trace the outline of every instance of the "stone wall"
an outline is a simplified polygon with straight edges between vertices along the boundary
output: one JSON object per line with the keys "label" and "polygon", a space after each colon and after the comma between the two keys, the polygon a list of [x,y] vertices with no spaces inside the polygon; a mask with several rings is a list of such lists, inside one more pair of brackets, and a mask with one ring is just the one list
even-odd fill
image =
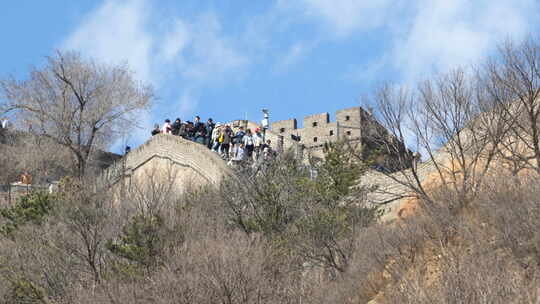
{"label": "stone wall", "polygon": [[191,185],[218,185],[225,176],[232,173],[230,169],[219,156],[202,145],[181,138],[181,137],[164,134],[158,134],[150,138],[147,142],[135,149],[104,171],[103,176],[105,184],[114,184],[123,181],[123,185],[132,185],[143,181],[151,176],[162,175],[158,177],[165,182],[171,180],[181,189]]}
{"label": "stone wall", "polygon": [[271,129],[276,133],[287,133],[292,132],[297,129],[297,120],[293,118],[293,119],[284,120],[273,122],[271,125]]}
{"label": "stone wall", "polygon": [[336,120],[339,125],[338,136],[342,137],[351,138],[361,138],[361,129],[366,125],[362,123],[371,119],[369,114],[360,107],[351,108],[340,110],[336,112]]}
{"label": "stone wall", "polygon": [[359,106],[346,109],[338,110],[335,114],[335,121],[331,122],[329,113],[323,113],[306,116],[303,120],[303,128],[297,128],[297,119],[292,119],[277,121],[271,124],[271,129],[274,133],[282,136],[290,139],[292,135],[301,137],[300,143],[310,150],[316,151],[327,142],[333,142],[341,138],[360,141],[364,132],[369,135],[370,129],[380,127],[372,115]]}

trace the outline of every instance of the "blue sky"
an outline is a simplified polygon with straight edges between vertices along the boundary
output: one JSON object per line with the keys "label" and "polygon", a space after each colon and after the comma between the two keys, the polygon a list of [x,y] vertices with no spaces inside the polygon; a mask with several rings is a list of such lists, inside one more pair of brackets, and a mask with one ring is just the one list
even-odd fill
{"label": "blue sky", "polygon": [[[278,120],[329,111],[332,115],[335,110],[358,105],[362,96],[370,92],[374,86],[383,81],[411,83],[436,71],[444,71],[456,66],[474,63],[490,53],[502,39],[509,38],[518,40],[539,30],[540,2],[533,0],[311,0],[266,0],[262,1],[216,0],[127,0],[69,1],[5,0],[0,5],[0,32],[3,42],[0,51],[0,78],[10,74],[24,78],[30,65],[39,65],[56,49],[76,49],[89,56],[112,63],[127,61],[141,79],[153,84],[159,99],[151,112],[139,118],[140,124],[147,128],[165,118],[192,119],[195,114],[224,121],[247,117],[252,120],[261,120],[260,108],[266,107],[271,110],[271,120]],[[148,136],[148,129],[135,131],[125,140],[134,147]]]}

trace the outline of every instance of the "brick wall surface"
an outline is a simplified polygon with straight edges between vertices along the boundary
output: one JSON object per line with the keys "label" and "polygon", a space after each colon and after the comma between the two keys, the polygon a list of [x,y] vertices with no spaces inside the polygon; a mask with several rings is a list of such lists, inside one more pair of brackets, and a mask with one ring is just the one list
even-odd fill
{"label": "brick wall surface", "polygon": [[[181,137],[163,134],[159,134],[150,138],[147,142],[132,151],[123,158],[104,171],[103,176],[107,182],[112,183],[118,181],[123,172],[130,178],[135,179],[140,179],[149,174],[153,174],[157,172],[175,175],[175,183],[182,187],[188,184],[210,184],[217,185],[227,175],[231,173],[230,169],[222,159],[215,153],[211,151],[204,146],[181,138]],[[172,170],[177,172],[168,172]]]}
{"label": "brick wall surface", "polygon": [[336,121],[339,126],[339,134],[340,138],[360,138],[361,134],[362,121],[363,121],[362,117],[365,112],[359,107],[352,108],[340,110],[336,112]]}
{"label": "brick wall surface", "polygon": [[366,122],[374,121],[370,114],[360,107],[354,107],[340,110],[335,113],[336,117],[335,121],[331,122],[329,113],[322,113],[307,116],[303,118],[303,128],[297,128],[296,119],[283,120],[275,122],[271,124],[271,130],[276,134],[289,138],[293,135],[300,136],[301,139],[300,144],[311,150],[317,150],[322,145],[327,142],[334,142],[339,138],[360,139],[363,129],[370,125]]}
{"label": "brick wall surface", "polygon": [[[297,128],[297,120],[295,119],[287,119],[289,120],[284,120],[278,121],[271,123],[271,128],[274,132],[279,133],[289,133],[294,132]],[[283,131],[285,132],[280,132]]]}
{"label": "brick wall surface", "polygon": [[322,126],[327,124],[330,122],[329,113],[320,113],[322,114],[317,114],[311,115],[304,117],[303,124],[304,122],[304,129],[315,127],[317,127],[313,124],[317,124],[317,126]]}

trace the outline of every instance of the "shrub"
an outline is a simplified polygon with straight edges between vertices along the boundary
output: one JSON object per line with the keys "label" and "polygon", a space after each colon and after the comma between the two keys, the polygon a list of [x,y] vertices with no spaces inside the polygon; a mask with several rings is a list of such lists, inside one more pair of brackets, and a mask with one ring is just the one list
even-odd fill
{"label": "shrub", "polygon": [[30,223],[39,225],[44,219],[53,212],[57,198],[53,195],[43,192],[37,191],[21,197],[13,206],[0,209],[0,216],[3,218],[4,222],[0,227],[0,233],[6,236],[10,235],[13,231],[17,230],[19,226]]}
{"label": "shrub", "polygon": [[229,215],[232,223],[247,233],[261,232],[274,242],[278,250],[290,253],[315,266],[328,267],[341,272],[345,271],[354,250],[354,236],[356,231],[375,222],[378,213],[376,208],[367,207],[362,199],[367,189],[357,186],[358,180],[366,169],[352,154],[356,153],[344,141],[325,145],[325,158],[321,161],[311,161],[307,167],[291,153],[286,153],[268,166],[263,174],[258,175],[249,180],[236,180],[226,183],[222,195],[229,209]]}
{"label": "shrub", "polygon": [[158,256],[162,253],[164,245],[164,240],[160,238],[164,227],[163,222],[161,217],[157,215],[147,215],[139,214],[132,217],[131,221],[122,229],[122,233],[117,241],[108,240],[106,244],[107,249],[116,255],[126,259],[141,266],[148,267],[154,266],[157,262]]}
{"label": "shrub", "polygon": [[39,303],[44,304],[49,303],[47,302],[44,290],[28,280],[22,278],[11,282],[10,291],[6,297],[3,303],[18,304],[37,304]]}

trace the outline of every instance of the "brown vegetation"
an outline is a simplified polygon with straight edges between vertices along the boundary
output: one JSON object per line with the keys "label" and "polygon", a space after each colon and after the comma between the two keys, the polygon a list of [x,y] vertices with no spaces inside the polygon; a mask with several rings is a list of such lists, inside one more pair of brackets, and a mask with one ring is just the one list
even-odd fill
{"label": "brown vegetation", "polygon": [[396,166],[414,163],[413,168],[397,173],[382,172],[390,179],[406,187],[411,196],[401,219],[390,223],[377,222],[378,212],[367,199],[372,187],[355,186],[368,168],[342,142],[327,147],[325,160],[306,167],[291,154],[285,153],[253,174],[246,172],[227,179],[218,187],[198,187],[180,192],[173,186],[174,172],[166,172],[167,180],[149,174],[144,182],[123,193],[120,205],[117,196],[99,187],[91,177],[64,180],[57,194],[33,193],[0,212],[0,303],[406,303],[537,303],[540,295],[540,233],[537,228],[540,217],[538,173],[537,94],[538,44],[532,40],[518,46],[505,45],[499,57],[471,73],[459,70],[423,83],[414,91],[386,85],[375,95],[382,122],[386,123],[390,134],[373,134],[400,139],[386,141],[385,148],[392,154],[410,140],[425,154],[423,165],[413,153],[399,153]]}

